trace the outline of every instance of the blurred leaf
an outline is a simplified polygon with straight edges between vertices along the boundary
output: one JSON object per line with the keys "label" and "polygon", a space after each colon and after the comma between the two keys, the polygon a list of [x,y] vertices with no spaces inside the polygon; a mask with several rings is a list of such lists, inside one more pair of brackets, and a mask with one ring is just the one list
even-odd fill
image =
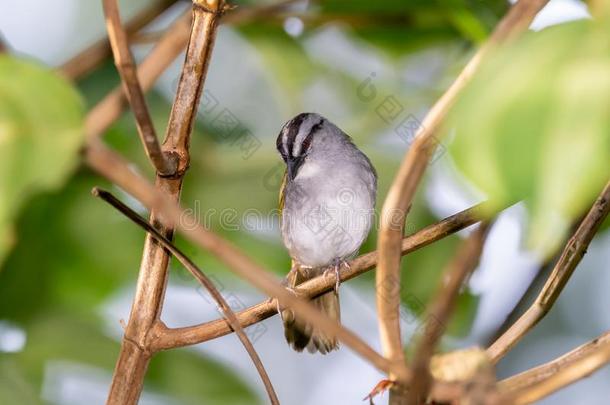
{"label": "blurred leaf", "polygon": [[92,72],[79,80],[77,84],[79,90],[84,98],[87,109],[89,109],[99,102],[107,95],[110,90],[117,86],[120,86],[120,78],[112,59],[109,58]]}
{"label": "blurred leaf", "polygon": [[156,389],[161,390],[178,398],[182,404],[189,405],[207,404],[212,405],[236,404],[237,405],[256,404],[260,401],[255,393],[229,369],[195,352],[191,349],[177,349],[170,352],[160,352],[153,359],[148,370],[146,382]]}
{"label": "blurred leaf", "polygon": [[300,106],[300,95],[305,85],[311,81],[314,76],[316,67],[308,57],[300,42],[289,36],[281,27],[260,25],[246,25],[239,29],[258,51],[266,64],[269,74],[274,77],[277,91],[283,103],[287,103],[290,109],[302,110]]}
{"label": "blurred leaf", "polygon": [[16,227],[21,238],[7,259],[4,271],[0,273],[0,317],[25,322],[50,308],[65,307],[71,308],[74,313],[90,314],[92,309],[125,283],[136,279],[144,238],[144,233],[101,201],[92,197],[90,191],[95,184],[112,190],[108,183],[94,176],[87,170],[80,170],[61,191],[36,195],[25,206]]}
{"label": "blurred leaf", "polygon": [[[120,344],[105,334],[101,321],[94,316],[83,316],[66,311],[42,314],[27,326],[27,340],[26,350],[11,356],[29,382],[37,385],[36,392],[47,378],[49,360],[80,364],[101,369],[110,378],[119,350]],[[256,397],[248,387],[240,379],[224,366],[199,354],[195,354],[191,349],[182,349],[156,355],[150,364],[145,382],[146,388],[155,392],[161,392],[183,404],[198,404],[203,401],[207,404],[222,404],[226,403],[245,404],[256,403]],[[7,391],[12,395],[17,395],[27,387],[22,384]],[[28,404],[37,402],[3,402],[1,403]],[[0,379],[0,396],[3,383]],[[0,376],[3,370],[0,362]],[[15,380],[17,375],[13,372]]]}
{"label": "blurred leaf", "polygon": [[0,403],[5,404],[20,404],[35,405],[41,403],[37,395],[35,388],[31,386],[29,381],[27,381],[18,366],[14,361],[5,358],[5,359],[0,360]]}
{"label": "blurred leaf", "polygon": [[59,188],[76,164],[78,156],[77,152],[81,142],[84,109],[79,95],[70,84],[56,74],[31,62],[17,59],[4,55],[0,55],[0,265],[15,240],[12,224],[22,204],[32,195],[40,191]]}
{"label": "blurred leaf", "polygon": [[512,45],[497,51],[487,59],[473,80],[464,91],[452,112],[448,126],[457,128],[457,136],[451,148],[458,166],[478,187],[486,193],[497,207],[503,207],[517,200],[524,200],[531,216],[528,245],[548,258],[563,239],[573,220],[579,217],[591,204],[610,176],[610,115],[607,108],[610,103],[610,46],[604,28],[589,22],[577,22],[557,26],[538,33],[530,33]]}
{"label": "blurred leaf", "polygon": [[29,381],[40,387],[45,376],[45,367],[50,360],[58,360],[81,363],[104,369],[110,373],[113,369],[115,360],[120,347],[119,343],[102,333],[101,322],[96,316],[87,316],[75,314],[69,310],[63,311],[51,311],[41,314],[26,326],[27,340],[25,350],[14,355]]}

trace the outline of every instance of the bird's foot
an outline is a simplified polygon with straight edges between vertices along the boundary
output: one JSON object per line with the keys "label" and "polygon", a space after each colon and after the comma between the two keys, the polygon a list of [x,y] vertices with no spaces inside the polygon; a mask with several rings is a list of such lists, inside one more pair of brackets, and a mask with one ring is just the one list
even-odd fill
{"label": "bird's foot", "polygon": [[325,277],[332,272],[335,276],[335,283],[334,290],[335,294],[338,294],[341,282],[340,273],[340,268],[345,265],[348,269],[352,269],[348,261],[340,259],[335,259],[332,264],[329,268],[325,270],[324,275]]}
{"label": "bird's foot", "polygon": [[[278,314],[279,314],[280,318],[283,322],[285,321],[284,316],[284,309],[281,307],[279,299],[275,297],[271,297],[270,296],[269,301],[271,303],[275,300],[276,309]],[[298,296],[298,295],[295,289],[288,285],[289,283],[284,280],[281,283],[284,288],[290,293],[296,297]]]}

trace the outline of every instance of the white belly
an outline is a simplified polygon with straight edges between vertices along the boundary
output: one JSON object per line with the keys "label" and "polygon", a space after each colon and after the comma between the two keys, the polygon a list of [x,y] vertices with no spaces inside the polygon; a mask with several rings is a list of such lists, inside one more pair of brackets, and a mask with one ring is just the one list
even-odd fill
{"label": "white belly", "polygon": [[292,257],[304,266],[319,267],[330,265],[334,259],[344,259],[356,253],[368,235],[374,216],[374,202],[370,192],[362,182],[350,187],[321,187],[313,192],[304,191],[303,195],[316,196],[287,199],[282,215],[282,232],[284,241]]}

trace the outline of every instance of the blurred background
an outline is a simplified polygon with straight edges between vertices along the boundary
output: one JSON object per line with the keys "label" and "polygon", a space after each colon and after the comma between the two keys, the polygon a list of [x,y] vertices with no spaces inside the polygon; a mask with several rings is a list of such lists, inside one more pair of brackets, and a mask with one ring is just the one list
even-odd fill
{"label": "blurred background", "polygon": [[[181,200],[206,226],[221,234],[279,277],[289,270],[290,262],[280,238],[276,213],[279,185],[283,171],[274,141],[283,123],[301,111],[320,112],[352,136],[376,167],[379,175],[379,207],[416,130],[427,111],[449,85],[510,6],[506,1],[455,0],[423,1],[298,1],[280,13],[262,15],[249,22],[220,26],[191,147],[191,163]],[[102,404],[105,400],[122,336],[121,320],[128,320],[145,235],[115,211],[89,195],[95,184],[112,190],[141,214],[147,213],[139,203],[86,168],[78,165],[59,187],[34,194],[22,203],[13,219],[14,242],[0,266],[0,404]],[[538,216],[527,200],[502,212],[493,225],[479,266],[460,297],[458,309],[442,343],[444,349],[487,344],[533,300],[570,226],[556,227],[560,243],[531,244],[531,224]],[[253,367],[234,334],[197,346],[160,353],[152,360],[140,404],[266,404],[266,395]],[[610,271],[610,231],[600,231],[552,312],[498,365],[497,376],[503,378],[559,356],[610,328]],[[285,344],[280,319],[274,317],[247,329],[284,404],[357,404],[384,376],[346,348],[325,356],[295,353]],[[56,68],[105,35],[101,2],[72,0],[0,0],[0,34],[9,53]],[[405,226],[409,234],[487,198],[489,192],[466,173],[464,161],[473,161],[451,145],[460,135],[458,118],[440,142]],[[422,309],[436,289],[440,274],[469,230],[464,230],[403,258],[404,337],[406,350],[424,315]],[[220,317],[212,301],[174,260],[162,318],[170,326],[184,326]],[[370,272],[341,286],[343,323],[380,350],[375,310],[374,273]],[[177,243],[214,280],[236,311],[266,298],[231,274],[222,264],[178,237]],[[606,368],[542,401],[547,404],[605,404],[610,396],[610,369]],[[150,179],[154,174],[142,151],[131,113],[125,113],[107,132],[105,140],[135,164]],[[183,59],[181,55],[163,75],[147,97],[158,134],[164,133]],[[591,18],[587,6],[579,1],[552,0],[533,22],[532,31],[560,29],[571,21]],[[88,110],[120,81],[110,58],[74,83]],[[133,39],[133,52],[140,61],[171,22],[191,6],[189,1],[178,1]],[[502,114],[478,109],[491,95],[464,101],[462,117],[498,117]],[[168,1],[136,0],[120,2],[124,22],[153,5]],[[602,188],[594,181],[583,201],[564,223],[571,224]],[[492,75],[483,76],[487,82],[474,84],[471,93],[484,86],[500,100],[505,94]],[[529,82],[525,78],[516,97],[527,103]],[[372,232],[361,252],[375,250],[377,232]],[[513,59],[497,57],[501,67],[527,70],[529,66],[511,67]],[[264,2],[239,1],[239,7],[258,6]],[[610,173],[601,155],[602,178]],[[567,193],[573,183],[558,184]],[[521,166],[519,154],[510,164]],[[534,68],[532,79],[541,80]]]}

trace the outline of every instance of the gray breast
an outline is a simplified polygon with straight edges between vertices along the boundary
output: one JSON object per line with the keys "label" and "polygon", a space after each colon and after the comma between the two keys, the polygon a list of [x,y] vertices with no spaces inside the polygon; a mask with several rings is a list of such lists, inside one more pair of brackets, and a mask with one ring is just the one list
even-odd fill
{"label": "gray breast", "polygon": [[345,259],[356,253],[366,238],[373,222],[376,187],[376,179],[373,171],[369,166],[368,159],[358,151],[350,150],[339,156],[328,156],[318,155],[310,157],[303,165],[295,179],[287,184],[285,192],[285,203],[282,215],[282,234],[284,242],[292,257],[305,266],[318,267],[329,265],[334,259]]}

